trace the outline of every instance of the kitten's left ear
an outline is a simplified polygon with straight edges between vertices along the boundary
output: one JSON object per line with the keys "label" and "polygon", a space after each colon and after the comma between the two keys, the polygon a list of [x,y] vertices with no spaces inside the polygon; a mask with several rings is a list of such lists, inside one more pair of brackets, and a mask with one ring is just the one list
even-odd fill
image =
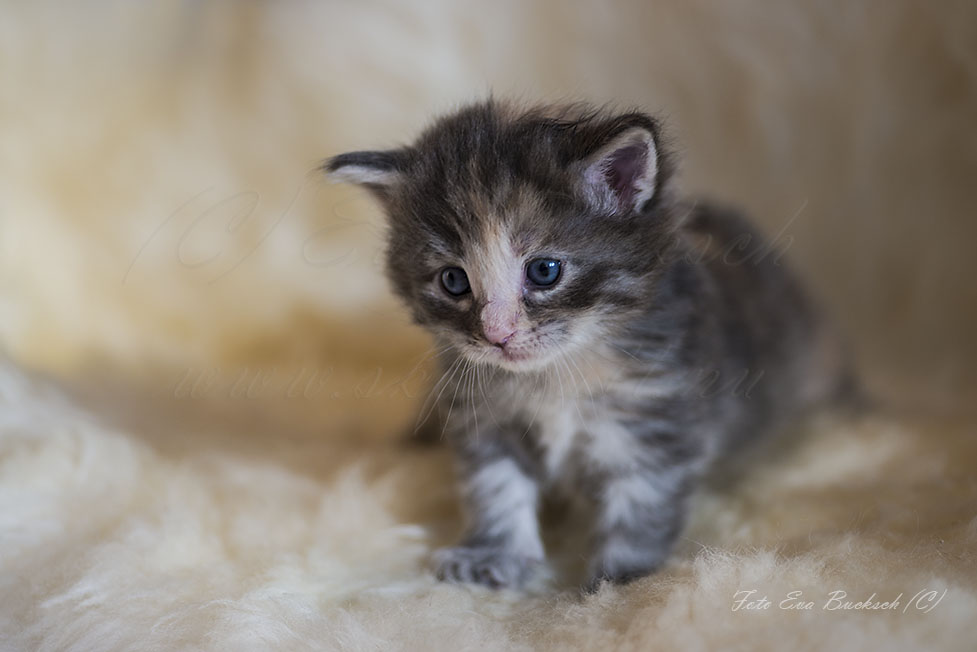
{"label": "kitten's left ear", "polygon": [[401,182],[406,170],[408,156],[406,150],[396,150],[372,151],[359,151],[340,154],[325,161],[320,168],[333,180],[354,183],[365,186],[375,191],[383,191],[388,190]]}
{"label": "kitten's left ear", "polygon": [[623,216],[641,212],[646,204],[656,192],[659,157],[653,130],[643,127],[632,127],[618,134],[583,161],[582,178],[582,187],[585,198],[597,210]]}

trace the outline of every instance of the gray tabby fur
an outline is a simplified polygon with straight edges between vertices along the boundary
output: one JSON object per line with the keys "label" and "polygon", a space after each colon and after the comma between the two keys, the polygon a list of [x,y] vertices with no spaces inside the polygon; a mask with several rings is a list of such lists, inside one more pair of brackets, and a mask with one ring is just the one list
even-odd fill
{"label": "gray tabby fur", "polygon": [[[418,323],[430,331],[438,343],[444,374],[432,393],[437,407],[427,432],[443,433],[455,451],[467,523],[459,545],[436,552],[434,564],[441,579],[513,587],[522,586],[545,557],[537,519],[542,492],[560,488],[586,498],[593,507],[593,548],[589,570],[590,587],[604,581],[625,582],[661,567],[683,526],[689,495],[708,470],[787,420],[843,391],[849,378],[841,348],[775,250],[746,221],[730,211],[680,200],[673,187],[673,158],[657,120],[641,112],[613,113],[576,105],[523,109],[490,100],[439,119],[410,146],[388,151],[346,153],[330,159],[322,167],[335,177],[365,185],[382,203],[390,220],[386,273]],[[542,256],[562,261],[562,276],[552,289],[529,288],[519,274],[527,260]],[[440,272],[448,265],[465,269],[473,290],[462,298],[449,295],[440,284]],[[486,340],[485,330],[492,319],[509,320],[514,340],[501,347]]]}

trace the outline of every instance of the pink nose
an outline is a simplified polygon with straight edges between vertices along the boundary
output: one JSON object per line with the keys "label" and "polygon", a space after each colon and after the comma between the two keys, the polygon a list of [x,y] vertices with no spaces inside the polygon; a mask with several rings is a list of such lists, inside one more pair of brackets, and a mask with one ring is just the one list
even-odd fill
{"label": "pink nose", "polygon": [[484,335],[489,342],[501,348],[505,347],[509,340],[515,335],[515,331],[510,328],[512,327],[490,327],[486,325],[483,329]]}
{"label": "pink nose", "polygon": [[499,347],[504,347],[515,334],[518,316],[512,301],[500,300],[496,299],[487,301],[481,312],[480,319],[484,336],[491,343]]}

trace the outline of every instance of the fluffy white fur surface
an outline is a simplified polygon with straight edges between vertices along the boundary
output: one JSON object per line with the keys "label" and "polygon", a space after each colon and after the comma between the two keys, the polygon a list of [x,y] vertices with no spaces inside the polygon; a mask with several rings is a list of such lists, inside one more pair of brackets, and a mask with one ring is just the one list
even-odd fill
{"label": "fluffy white fur surface", "polygon": [[[0,651],[69,650],[847,649],[972,650],[977,637],[977,433],[971,413],[977,378],[976,220],[977,4],[960,2],[600,2],[380,2],[11,4],[0,9],[0,634]],[[435,113],[489,92],[533,101],[571,98],[638,106],[665,114],[682,151],[685,186],[746,207],[812,284],[852,339],[866,378],[890,408],[860,419],[826,416],[787,435],[794,443],[729,487],[703,490],[684,538],[666,570],[653,577],[584,597],[576,590],[586,535],[572,515],[548,514],[550,573],[525,594],[437,584],[426,567],[430,551],[457,536],[460,520],[446,452],[399,444],[431,382],[426,341],[389,296],[382,276],[380,216],[366,195],[309,174],[324,155],[405,142]],[[899,599],[892,610],[853,608]]]}
{"label": "fluffy white fur surface", "polygon": [[[100,401],[77,391],[71,401],[60,391],[4,365],[0,375],[0,642],[10,650],[721,649],[971,650],[977,635],[976,503],[977,438],[958,425],[872,418],[855,423],[833,420],[814,425],[799,445],[729,489],[703,492],[679,549],[665,571],[627,586],[582,596],[574,585],[583,548],[575,520],[557,525],[548,545],[553,561],[551,578],[523,594],[438,583],[427,568],[428,554],[457,534],[458,519],[447,460],[442,450],[406,448],[394,441],[354,441],[333,433],[301,432],[280,419],[179,405],[186,399],[162,396],[112,421],[89,410]],[[842,609],[844,602],[899,602],[892,610]],[[746,607],[763,596],[771,603],[765,610]],[[809,611],[781,608],[811,602]],[[111,395],[132,405],[133,397],[115,392]]]}

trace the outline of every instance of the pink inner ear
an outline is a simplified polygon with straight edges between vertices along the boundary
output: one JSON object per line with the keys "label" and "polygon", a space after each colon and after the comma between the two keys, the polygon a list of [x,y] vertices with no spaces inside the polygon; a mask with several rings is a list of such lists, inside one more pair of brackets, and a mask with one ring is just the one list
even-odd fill
{"label": "pink inner ear", "polygon": [[617,149],[609,155],[602,166],[605,181],[617,197],[622,207],[630,207],[638,191],[637,181],[645,173],[648,151],[645,145],[636,144]]}

